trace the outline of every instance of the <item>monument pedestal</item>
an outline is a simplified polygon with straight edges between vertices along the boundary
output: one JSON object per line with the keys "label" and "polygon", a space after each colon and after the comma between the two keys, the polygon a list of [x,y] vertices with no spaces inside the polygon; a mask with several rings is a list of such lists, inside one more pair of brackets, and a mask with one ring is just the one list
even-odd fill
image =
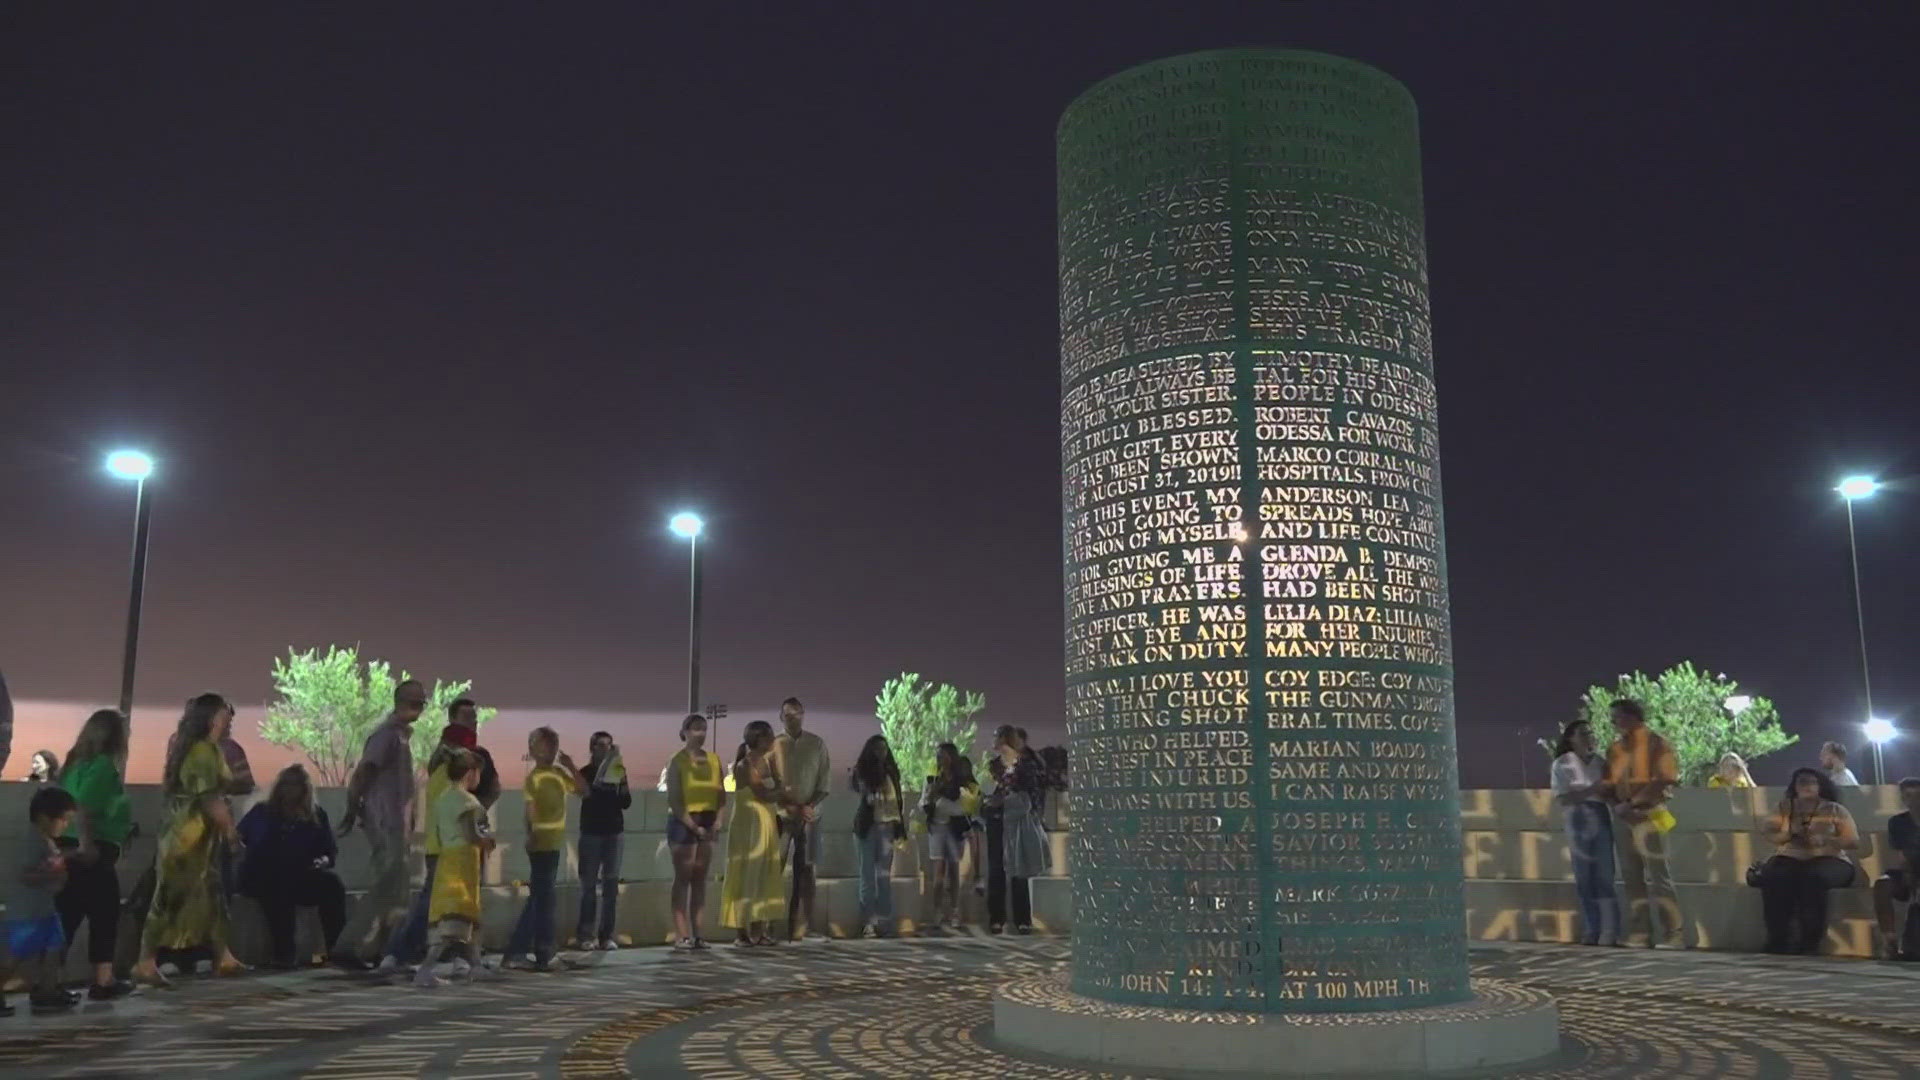
{"label": "monument pedestal", "polygon": [[1492,980],[1474,980],[1474,999],[1455,1005],[1372,1013],[1271,1014],[1173,1009],[1113,1004],[1072,993],[1064,971],[1010,983],[995,993],[994,1038],[1005,1047],[1108,1068],[1296,1076],[1445,1073],[1514,1065],[1546,1057],[1560,1049],[1557,1010],[1549,994]]}

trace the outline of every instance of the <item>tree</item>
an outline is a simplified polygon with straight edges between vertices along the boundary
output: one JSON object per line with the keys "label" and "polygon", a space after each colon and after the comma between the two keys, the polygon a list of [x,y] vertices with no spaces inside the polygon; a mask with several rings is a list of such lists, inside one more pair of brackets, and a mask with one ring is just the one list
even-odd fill
{"label": "tree", "polygon": [[1701,784],[1711,775],[1721,756],[1730,751],[1749,761],[1793,744],[1799,737],[1782,729],[1776,707],[1766,698],[1754,696],[1736,712],[1726,702],[1739,695],[1738,683],[1722,674],[1715,676],[1697,670],[1691,662],[1683,662],[1653,679],[1640,672],[1620,676],[1614,689],[1592,685],[1582,699],[1584,718],[1589,722],[1597,746],[1605,747],[1616,737],[1609,710],[1617,699],[1634,699],[1644,707],[1648,725],[1671,744],[1677,756],[1682,784]]}
{"label": "tree", "polygon": [[917,674],[905,673],[886,681],[876,699],[876,714],[901,771],[904,783],[917,784],[934,772],[938,744],[952,741],[964,756],[970,753],[978,731],[972,718],[985,708],[985,697],[980,693],[960,690],[951,685],[926,682]]}
{"label": "tree", "polygon": [[[314,648],[298,654],[289,648],[287,658],[275,660],[272,674],[277,697],[259,724],[260,735],[268,742],[299,751],[314,765],[321,785],[343,786],[357,763],[367,734],[391,712],[394,687],[412,677],[403,670],[396,679],[387,661],[361,661],[357,648],[328,647],[324,655]],[[470,691],[470,680],[457,683],[435,682],[422,718],[414,724],[410,740],[416,760],[424,762],[437,744],[446,720],[446,704]],[[489,720],[496,710],[482,709],[478,722]]]}

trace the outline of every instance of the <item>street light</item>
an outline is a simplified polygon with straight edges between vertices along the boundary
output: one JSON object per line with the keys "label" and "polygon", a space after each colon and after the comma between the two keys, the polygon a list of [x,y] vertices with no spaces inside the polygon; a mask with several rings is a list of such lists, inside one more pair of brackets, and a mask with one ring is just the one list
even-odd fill
{"label": "street light", "polygon": [[1891,722],[1882,718],[1871,718],[1862,725],[1864,734],[1874,748],[1875,782],[1879,786],[1885,783],[1883,759],[1883,745],[1897,736],[1897,730]]}
{"label": "street light", "polygon": [[121,714],[130,721],[133,699],[138,635],[140,626],[152,501],[145,496],[145,483],[155,469],[153,459],[145,453],[134,450],[119,450],[109,454],[105,460],[105,469],[117,478],[134,482],[136,490],[135,526],[132,556],[130,591],[123,657],[123,668],[119,704]]}
{"label": "street light", "polygon": [[1842,496],[1846,506],[1857,621],[1868,722],[1872,723],[1873,709],[1862,596],[1861,595],[1859,565],[1853,506],[1856,500],[1870,497],[1881,487],[1875,478],[1862,475],[1844,477],[1835,489]]}
{"label": "street light", "polygon": [[682,511],[671,518],[669,528],[676,535],[689,540],[690,555],[689,655],[687,716],[700,712],[700,674],[701,570],[699,540],[704,528],[703,520],[696,514]]}

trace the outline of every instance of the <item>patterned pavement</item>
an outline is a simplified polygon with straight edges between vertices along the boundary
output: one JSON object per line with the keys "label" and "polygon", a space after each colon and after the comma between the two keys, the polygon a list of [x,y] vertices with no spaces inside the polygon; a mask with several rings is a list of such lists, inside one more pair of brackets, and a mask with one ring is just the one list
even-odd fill
{"label": "patterned pavement", "polygon": [[[189,982],[68,1017],[0,1020],[0,1077],[455,1078],[470,1080],[643,1077],[782,1078],[1089,1078],[1099,1075],[1065,1063],[1006,1055],[991,1045],[991,989],[1005,980],[1056,968],[1068,954],[1062,939],[951,939],[819,943],[778,949],[679,954],[653,949],[587,955],[577,969],[548,974],[514,973],[496,981],[427,991],[328,971]],[[1562,1054],[1536,1067],[1500,1074],[1518,1080],[1675,1077],[1920,1079],[1920,969],[1868,962],[1509,945],[1474,949],[1475,974],[1551,990],[1562,1008]]]}

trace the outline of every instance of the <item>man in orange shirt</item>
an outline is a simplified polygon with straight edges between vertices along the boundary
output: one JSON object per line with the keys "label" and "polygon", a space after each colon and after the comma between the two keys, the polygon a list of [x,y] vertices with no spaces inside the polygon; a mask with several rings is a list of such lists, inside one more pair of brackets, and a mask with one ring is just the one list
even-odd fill
{"label": "man in orange shirt", "polygon": [[1667,836],[1648,819],[1651,814],[1663,806],[1678,781],[1677,757],[1668,742],[1647,727],[1642,706],[1636,701],[1624,698],[1612,704],[1611,719],[1619,735],[1608,752],[1607,777],[1619,826],[1615,832],[1620,871],[1628,897],[1627,916],[1632,932],[1645,924],[1649,943],[1656,948],[1685,948],[1685,926],[1669,864]]}

